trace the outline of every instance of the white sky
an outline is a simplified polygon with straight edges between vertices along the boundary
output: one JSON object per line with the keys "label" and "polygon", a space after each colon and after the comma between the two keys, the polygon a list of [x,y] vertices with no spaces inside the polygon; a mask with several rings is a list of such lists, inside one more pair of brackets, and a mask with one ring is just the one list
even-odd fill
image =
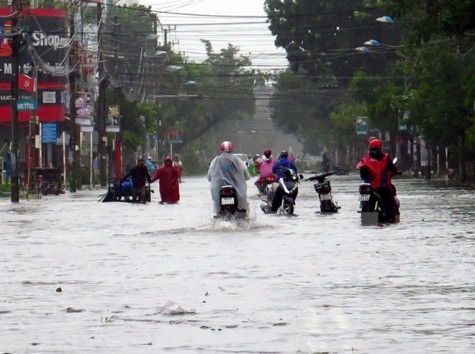
{"label": "white sky", "polygon": [[[283,69],[287,68],[287,61],[285,57],[285,52],[282,48],[277,49],[274,44],[274,38],[269,31],[265,13],[263,9],[264,0],[137,0],[141,5],[152,6],[152,10],[158,13],[159,18],[164,28],[170,28],[168,40],[174,42],[174,51],[183,53],[191,60],[200,62],[206,58],[205,47],[200,39],[209,40],[213,47],[214,52],[218,52],[222,49],[227,47],[229,43],[239,48],[239,53],[245,56],[249,56],[254,66],[262,70]],[[159,41],[164,41],[162,36]]]}

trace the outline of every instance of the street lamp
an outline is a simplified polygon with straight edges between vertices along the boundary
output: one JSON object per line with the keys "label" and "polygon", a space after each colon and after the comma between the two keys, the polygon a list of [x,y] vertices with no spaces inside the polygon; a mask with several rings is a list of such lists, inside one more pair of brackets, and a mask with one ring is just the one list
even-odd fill
{"label": "street lamp", "polygon": [[392,24],[394,22],[392,18],[389,16],[384,16],[376,18],[376,21],[386,23],[388,23]]}

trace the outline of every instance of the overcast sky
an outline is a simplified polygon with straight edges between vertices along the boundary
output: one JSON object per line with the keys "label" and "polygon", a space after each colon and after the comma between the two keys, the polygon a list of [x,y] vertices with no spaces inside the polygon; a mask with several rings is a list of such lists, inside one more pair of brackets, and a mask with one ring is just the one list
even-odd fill
{"label": "overcast sky", "polygon": [[214,51],[218,52],[222,49],[227,47],[229,43],[240,48],[240,54],[250,57],[255,67],[265,70],[274,69],[284,69],[287,65],[284,49],[276,48],[274,44],[274,38],[269,31],[265,13],[263,9],[264,0],[138,0],[141,5],[152,6],[152,10],[157,12],[162,25],[169,30],[168,40],[173,42],[175,51],[182,52],[192,60],[199,62],[206,58],[205,47],[199,39],[205,39],[211,41]]}

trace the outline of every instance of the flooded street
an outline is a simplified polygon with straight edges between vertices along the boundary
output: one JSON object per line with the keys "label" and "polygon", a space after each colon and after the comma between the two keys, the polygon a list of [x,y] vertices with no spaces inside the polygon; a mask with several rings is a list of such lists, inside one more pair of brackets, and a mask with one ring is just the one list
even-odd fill
{"label": "flooded street", "polygon": [[252,209],[250,221],[238,224],[213,220],[209,184],[205,177],[186,177],[180,186],[181,202],[176,205],[160,205],[157,184],[150,204],[140,205],[119,202],[99,203],[99,197],[106,190],[82,191],[12,203],[6,199],[0,199],[1,231],[0,283],[2,290],[0,305],[0,353],[9,353],[387,353],[469,353],[475,350],[475,284],[474,265],[475,243],[475,194],[473,190],[453,188],[420,179],[395,179],[401,204],[401,223],[384,227],[362,226],[357,212],[359,176],[331,176],[334,199],[342,206],[338,214],[321,215],[312,182],[302,182],[294,217],[262,214],[253,178],[248,184],[248,194]]}

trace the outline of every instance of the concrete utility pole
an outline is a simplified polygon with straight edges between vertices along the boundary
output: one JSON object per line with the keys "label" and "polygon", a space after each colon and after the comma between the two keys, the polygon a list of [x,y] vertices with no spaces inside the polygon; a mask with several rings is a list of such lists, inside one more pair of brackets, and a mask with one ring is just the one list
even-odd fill
{"label": "concrete utility pole", "polygon": [[97,10],[98,34],[98,74],[99,78],[98,103],[97,123],[98,135],[98,152],[100,168],[100,185],[105,187],[107,182],[106,170],[107,168],[107,152],[106,145],[107,141],[106,128],[106,117],[107,113],[106,100],[106,90],[109,83],[108,79],[104,76],[105,72],[104,67],[102,42],[103,22],[102,17],[103,11],[101,3],[97,3]]}
{"label": "concrete utility pole", "polygon": [[[70,73],[69,77],[70,87],[70,112],[69,131],[70,139],[69,146],[72,153],[72,161],[70,165],[70,192],[76,192],[76,190],[81,188],[80,153],[80,128],[76,123],[76,108],[75,104],[77,97],[77,83],[78,73],[75,71]],[[77,41],[73,39],[70,56],[71,67],[74,67],[77,60]],[[74,12],[70,18],[70,30],[71,38],[74,38],[75,34],[75,27]]]}
{"label": "concrete utility pole", "polygon": [[20,41],[21,43],[21,32],[19,31],[18,22],[21,11],[21,4],[20,0],[12,0],[12,13],[13,11],[11,31],[13,36],[11,41],[12,51],[12,77],[11,90],[12,94],[11,117],[11,131],[12,135],[11,144],[12,169],[11,186],[11,202],[19,202],[19,165],[18,156],[19,141],[18,110],[17,105],[19,89],[18,88],[18,76]]}

